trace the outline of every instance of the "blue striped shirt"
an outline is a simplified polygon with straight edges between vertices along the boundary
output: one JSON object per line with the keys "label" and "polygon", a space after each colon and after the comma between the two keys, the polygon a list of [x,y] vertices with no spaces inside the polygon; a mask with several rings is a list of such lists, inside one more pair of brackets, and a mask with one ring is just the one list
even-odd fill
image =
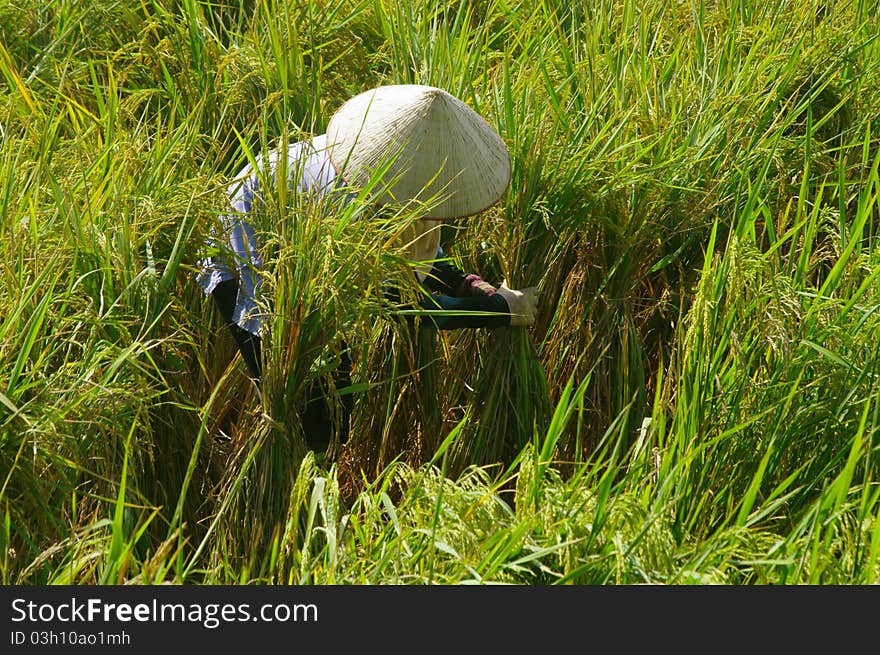
{"label": "blue striped shirt", "polygon": [[[281,155],[280,149],[268,154],[268,166],[264,168],[262,154],[255,159],[256,168],[249,163],[243,168],[229,188],[230,207],[221,215],[222,237],[213,234],[207,243],[225,254],[206,257],[201,260],[197,282],[207,296],[219,285],[223,281],[239,279],[238,297],[232,320],[243,329],[255,335],[260,336],[263,317],[257,299],[261,283],[259,271],[263,265],[258,237],[248,219],[260,199],[261,179],[274,179]],[[287,149],[287,168],[292,179],[298,175],[296,186],[297,192],[324,194],[336,183],[336,173],[328,156],[325,135],[319,135],[310,140],[293,143]]]}

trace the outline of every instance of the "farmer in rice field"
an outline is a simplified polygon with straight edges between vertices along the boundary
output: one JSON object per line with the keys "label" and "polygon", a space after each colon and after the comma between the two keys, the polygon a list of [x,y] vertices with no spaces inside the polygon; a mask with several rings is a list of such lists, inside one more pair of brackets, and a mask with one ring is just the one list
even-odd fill
{"label": "farmer in rice field", "polygon": [[[446,259],[440,246],[441,222],[475,215],[495,204],[507,189],[511,173],[509,153],[502,139],[490,125],[463,102],[439,88],[417,85],[388,85],[364,92],[347,101],[331,118],[326,133],[289,146],[286,154],[292,187],[300,193],[323,195],[340,186],[354,189],[366,183],[378,166],[388,165],[382,179],[388,183],[372,199],[378,206],[423,201],[429,209],[416,225],[417,237],[410,242],[409,257],[425,264],[416,267],[416,275],[424,290],[418,303],[421,308],[455,312],[428,315],[422,324],[441,330],[533,324],[536,309],[537,288],[511,289],[504,283],[496,288],[474,273],[465,273]],[[262,262],[258,237],[248,219],[260,200],[260,177],[248,163],[230,187],[230,209],[221,217],[225,233],[219,245],[228,255],[205,258],[198,280],[206,295],[211,295],[234,337],[252,378],[259,384],[261,376],[260,336],[262,320],[258,303]],[[263,179],[271,179],[282,155],[277,150],[269,155],[267,170],[258,157],[256,165],[263,169]],[[337,389],[347,385],[351,362],[345,357],[338,372]]]}

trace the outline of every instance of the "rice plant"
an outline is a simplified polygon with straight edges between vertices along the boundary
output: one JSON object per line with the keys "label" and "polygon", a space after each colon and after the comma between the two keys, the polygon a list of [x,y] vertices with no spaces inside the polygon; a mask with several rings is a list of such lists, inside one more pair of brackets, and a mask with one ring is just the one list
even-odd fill
{"label": "rice plant", "polygon": [[[500,2],[352,0],[153,1],[96,5],[79,0],[0,2],[0,582],[7,584],[640,584],[876,584],[880,576],[880,451],[878,194],[880,190],[880,19],[874,2]],[[352,95],[382,83],[438,85],[464,100],[497,129],[510,149],[513,177],[501,202],[479,215],[444,225],[443,248],[455,263],[492,283],[541,288],[537,321],[526,329],[418,331],[381,301],[385,280],[412,277],[404,246],[414,210],[379,215],[369,204],[369,184],[353,203],[305,201],[275,177],[256,221],[264,242],[265,379],[258,391],[217,313],[193,281],[234,177],[243,165],[279,146],[322,133],[334,111]],[[304,424],[304,402],[315,389],[352,403],[351,429],[317,448]],[[333,379],[343,351],[352,355],[352,386],[338,390]]]}

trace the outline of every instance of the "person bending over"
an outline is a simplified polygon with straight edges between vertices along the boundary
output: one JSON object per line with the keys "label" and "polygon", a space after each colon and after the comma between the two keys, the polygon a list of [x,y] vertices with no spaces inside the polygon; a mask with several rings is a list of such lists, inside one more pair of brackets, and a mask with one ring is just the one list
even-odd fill
{"label": "person bending over", "polygon": [[[261,179],[273,181],[284,156],[295,192],[323,196],[335,189],[365,185],[380,165],[385,167],[382,179],[388,182],[370,199],[379,206],[417,201],[425,203],[426,213],[415,223],[407,254],[416,263],[415,274],[424,291],[417,302],[421,309],[447,311],[426,313],[420,325],[442,330],[532,325],[538,301],[538,288],[510,289],[504,281],[497,289],[475,273],[465,273],[445,258],[440,242],[442,222],[474,216],[496,204],[506,191],[511,175],[509,152],[498,132],[466,104],[440,88],[421,85],[385,85],[360,93],[342,105],[331,118],[326,133],[289,145],[284,152],[276,150],[244,167],[229,188],[229,209],[221,216],[222,236],[210,239],[211,246],[225,254],[203,258],[197,280],[205,294],[212,297],[242,356],[251,377],[259,387],[262,375],[261,348],[262,319],[259,308],[262,262],[259,239],[251,220],[261,198]],[[320,434],[328,429],[329,409],[315,398],[308,400],[305,421],[319,444],[324,442]],[[350,384],[351,360],[345,350],[334,381],[338,390]],[[342,396],[345,435],[351,409],[351,395]],[[396,293],[391,287],[386,293],[394,301]]]}

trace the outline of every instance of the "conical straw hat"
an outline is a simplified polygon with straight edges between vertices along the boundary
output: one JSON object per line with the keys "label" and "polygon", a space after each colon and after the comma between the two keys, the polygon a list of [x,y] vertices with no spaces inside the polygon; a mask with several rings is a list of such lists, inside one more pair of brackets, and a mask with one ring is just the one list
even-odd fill
{"label": "conical straw hat", "polygon": [[388,165],[374,199],[379,204],[417,202],[427,203],[426,218],[444,219],[469,216],[483,211],[498,201],[508,186],[511,174],[510,157],[504,141],[489,124],[465,103],[439,88],[419,85],[389,85],[375,88],[351,98],[332,116],[326,131],[330,161],[348,185],[364,186],[376,170]]}

